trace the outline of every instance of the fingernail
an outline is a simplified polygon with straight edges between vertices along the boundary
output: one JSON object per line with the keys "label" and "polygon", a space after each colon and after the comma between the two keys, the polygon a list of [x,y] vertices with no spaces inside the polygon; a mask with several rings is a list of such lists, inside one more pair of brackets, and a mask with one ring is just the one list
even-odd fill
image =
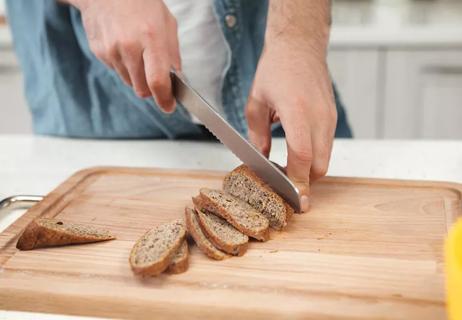
{"label": "fingernail", "polygon": [[175,109],[175,105],[171,106],[170,106],[166,108],[161,109],[164,111],[164,113],[169,114],[170,114],[174,113]]}
{"label": "fingernail", "polygon": [[301,202],[301,209],[303,213],[308,212],[310,208],[310,200],[308,196],[304,195],[302,195],[300,200]]}

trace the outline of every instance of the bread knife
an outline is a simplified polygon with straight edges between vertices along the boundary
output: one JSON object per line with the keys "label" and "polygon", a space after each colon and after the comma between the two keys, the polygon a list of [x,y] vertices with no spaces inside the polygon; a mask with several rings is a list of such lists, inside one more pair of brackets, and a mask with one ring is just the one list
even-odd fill
{"label": "bread knife", "polygon": [[278,166],[270,161],[249,142],[220,115],[195,89],[191,87],[184,75],[172,69],[171,73],[174,97],[193,115],[196,116],[201,123],[241,160],[245,164],[247,165],[264,181],[293,207],[296,212],[300,212],[301,208],[298,189],[295,186]]}

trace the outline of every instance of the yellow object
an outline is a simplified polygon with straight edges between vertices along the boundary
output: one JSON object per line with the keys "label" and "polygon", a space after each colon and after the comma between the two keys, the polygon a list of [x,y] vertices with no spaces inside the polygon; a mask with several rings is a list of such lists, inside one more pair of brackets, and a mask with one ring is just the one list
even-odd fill
{"label": "yellow object", "polygon": [[462,219],[459,220],[452,228],[446,241],[446,277],[447,299],[447,304],[449,319],[454,320],[462,320]]}

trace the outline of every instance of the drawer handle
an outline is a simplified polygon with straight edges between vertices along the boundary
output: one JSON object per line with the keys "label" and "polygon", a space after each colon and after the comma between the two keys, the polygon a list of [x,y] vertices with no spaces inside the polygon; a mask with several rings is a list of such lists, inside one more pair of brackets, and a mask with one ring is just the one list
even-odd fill
{"label": "drawer handle", "polygon": [[462,74],[462,66],[428,66],[424,68],[424,72],[427,73],[435,74],[452,75],[457,75]]}
{"label": "drawer handle", "polygon": [[20,68],[18,66],[14,65],[0,64],[0,75],[5,74],[11,74],[20,72]]}

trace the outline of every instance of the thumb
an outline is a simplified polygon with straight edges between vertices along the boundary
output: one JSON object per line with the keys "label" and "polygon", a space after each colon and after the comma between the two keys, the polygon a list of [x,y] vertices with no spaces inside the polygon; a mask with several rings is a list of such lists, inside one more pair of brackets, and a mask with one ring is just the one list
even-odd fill
{"label": "thumb", "polygon": [[250,142],[264,155],[268,158],[271,148],[271,117],[269,108],[264,104],[250,96],[246,108],[246,116],[248,124],[248,134]]}

